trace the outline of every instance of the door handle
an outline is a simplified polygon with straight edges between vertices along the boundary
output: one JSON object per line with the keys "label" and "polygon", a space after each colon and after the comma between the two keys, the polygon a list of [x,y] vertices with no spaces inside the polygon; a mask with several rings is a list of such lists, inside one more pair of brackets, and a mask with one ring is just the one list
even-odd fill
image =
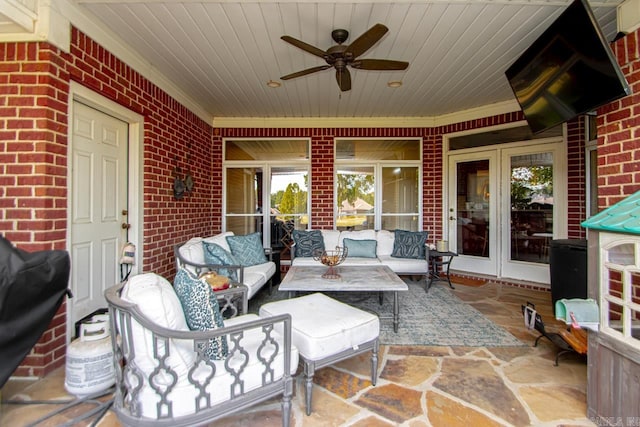
{"label": "door handle", "polygon": [[131,225],[127,223],[122,223],[121,225],[122,229],[126,229],[126,230],[130,229]]}
{"label": "door handle", "polygon": [[450,215],[449,220],[457,220],[457,218],[452,216],[451,217]]}

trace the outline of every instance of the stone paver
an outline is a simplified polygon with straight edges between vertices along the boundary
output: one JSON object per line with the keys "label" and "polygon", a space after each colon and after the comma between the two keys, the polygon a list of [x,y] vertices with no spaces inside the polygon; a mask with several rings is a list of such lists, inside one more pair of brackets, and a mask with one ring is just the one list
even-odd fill
{"label": "stone paver", "polygon": [[434,387],[489,412],[501,417],[512,424],[520,426],[529,424],[529,417],[519,401],[513,393],[504,383],[502,379],[496,372],[491,364],[487,361],[475,360],[445,359],[441,368],[442,374],[434,383]]}

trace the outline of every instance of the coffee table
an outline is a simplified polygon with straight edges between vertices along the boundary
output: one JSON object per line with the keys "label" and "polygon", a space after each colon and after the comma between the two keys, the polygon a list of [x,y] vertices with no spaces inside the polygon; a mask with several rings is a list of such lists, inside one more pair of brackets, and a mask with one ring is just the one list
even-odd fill
{"label": "coffee table", "polygon": [[[337,279],[325,279],[320,276],[327,271],[327,267],[323,265],[316,266],[291,266],[279,286],[279,290],[289,292],[289,297],[295,296],[296,292],[326,291],[337,292],[380,292],[380,300],[382,304],[382,292],[393,292],[393,322],[394,332],[397,332],[399,323],[399,315],[398,292],[408,290],[407,284],[401,279],[388,267],[383,265],[375,266],[339,266],[335,268],[337,272],[341,277]],[[390,317],[380,317],[381,319]]]}

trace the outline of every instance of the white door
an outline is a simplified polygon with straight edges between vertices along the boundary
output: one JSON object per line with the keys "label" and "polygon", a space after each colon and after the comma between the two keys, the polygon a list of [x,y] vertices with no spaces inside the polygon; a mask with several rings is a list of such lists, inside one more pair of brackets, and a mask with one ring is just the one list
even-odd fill
{"label": "white door", "polygon": [[449,156],[448,169],[448,196],[446,208],[446,221],[449,239],[449,248],[460,255],[452,261],[452,268],[479,274],[498,275],[498,263],[496,239],[497,233],[496,191],[497,185],[496,171],[498,167],[497,158],[495,151],[473,153]]}
{"label": "white door", "polygon": [[127,238],[123,223],[127,223],[127,170],[128,124],[74,100],[72,116],[70,165],[71,169],[70,196],[70,248],[72,263],[71,286],[73,297],[69,302],[72,306],[68,322],[72,325],[85,316],[100,308],[106,308],[104,290],[120,281],[120,269],[119,262],[121,249]]}

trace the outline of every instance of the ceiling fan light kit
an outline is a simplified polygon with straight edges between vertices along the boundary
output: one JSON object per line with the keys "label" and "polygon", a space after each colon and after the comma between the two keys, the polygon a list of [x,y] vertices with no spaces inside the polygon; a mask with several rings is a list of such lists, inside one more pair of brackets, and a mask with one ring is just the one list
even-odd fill
{"label": "ceiling fan light kit", "polygon": [[334,29],[331,34],[333,39],[337,44],[331,47],[325,51],[290,36],[284,35],[281,39],[307,52],[324,59],[327,64],[306,69],[283,76],[281,80],[287,80],[326,70],[333,67],[336,71],[336,80],[341,91],[349,91],[351,87],[351,75],[348,66],[355,69],[388,71],[405,70],[408,66],[409,62],[381,59],[356,59],[371,48],[388,32],[388,28],[382,24],[376,24],[347,46],[343,45],[350,33],[343,29]]}

